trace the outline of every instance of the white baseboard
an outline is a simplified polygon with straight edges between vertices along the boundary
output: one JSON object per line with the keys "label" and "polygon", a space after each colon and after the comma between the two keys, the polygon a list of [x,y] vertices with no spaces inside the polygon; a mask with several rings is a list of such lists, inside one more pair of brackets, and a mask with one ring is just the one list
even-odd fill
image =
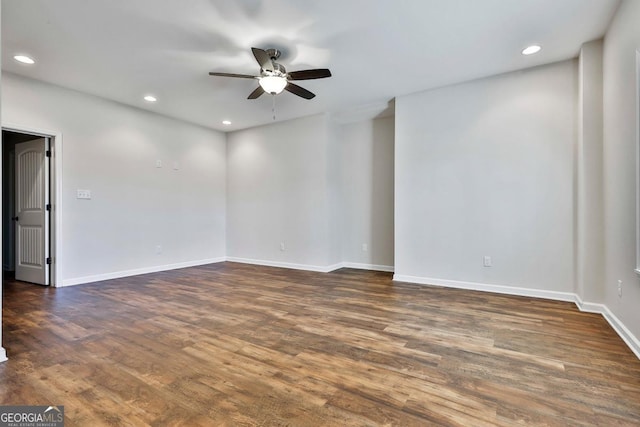
{"label": "white baseboard", "polygon": [[502,285],[486,284],[474,282],[469,282],[411,276],[394,274],[393,280],[420,284],[441,286],[445,287],[481,291],[520,296],[532,297],[573,302],[575,301],[575,293],[552,291],[528,288],[506,286]]}
{"label": "white baseboard", "polygon": [[8,360],[7,358],[5,349],[2,347],[0,347],[0,363]]}
{"label": "white baseboard", "polygon": [[574,302],[581,312],[585,312],[602,314],[605,312],[606,306],[603,304],[584,302],[579,295],[575,294],[575,298]]}
{"label": "white baseboard", "polygon": [[227,261],[240,263],[284,268],[309,271],[327,273],[342,268],[350,268],[393,272],[393,267],[391,266],[342,262],[326,266],[322,266],[263,260],[251,259],[235,257],[221,257],[209,259],[165,265],[101,274],[62,280],[60,287],[71,286],[125,277],[158,272],[202,265]]}
{"label": "white baseboard", "polygon": [[326,273],[341,268],[342,264],[341,263],[325,266],[320,266],[305,264],[301,264],[285,262],[252,259],[233,257],[226,257],[226,261],[239,263],[275,267],[292,269]]}
{"label": "white baseboard", "polygon": [[497,285],[439,279],[394,274],[393,280],[397,281],[428,285],[432,285],[453,288],[491,292],[503,294],[532,297],[571,302],[574,302],[580,311],[601,314],[637,357],[640,359],[640,341],[610,310],[606,305],[596,303],[584,302],[576,293],[552,291]]}
{"label": "white baseboard", "polygon": [[326,273],[334,271],[344,267],[343,263],[337,263],[326,267],[326,270],[322,272],[326,272]]}
{"label": "white baseboard", "polygon": [[608,307],[603,305],[604,309],[603,316],[611,326],[628,346],[636,356],[640,359],[640,340],[632,334],[624,324],[610,311]]}
{"label": "white baseboard", "polygon": [[387,272],[394,272],[394,266],[382,265],[370,264],[358,263],[346,262],[341,263],[341,268],[349,268],[356,269],[369,270]]}
{"label": "white baseboard", "polygon": [[151,273],[177,269],[197,266],[221,262],[225,261],[226,257],[215,258],[170,264],[143,268],[109,273],[66,279],[62,281],[61,287],[71,286],[119,278]]}
{"label": "white baseboard", "polygon": [[345,262],[341,262],[326,266],[321,266],[283,262],[251,259],[232,257],[227,257],[226,261],[248,264],[267,266],[292,269],[327,273],[342,268],[348,268],[368,270],[390,272],[395,271],[393,266]]}
{"label": "white baseboard", "polygon": [[579,295],[575,294],[575,302],[580,311],[601,314],[614,330],[623,340],[636,356],[640,359],[640,340],[632,333],[628,329],[610,310],[606,305],[602,304],[583,302]]}

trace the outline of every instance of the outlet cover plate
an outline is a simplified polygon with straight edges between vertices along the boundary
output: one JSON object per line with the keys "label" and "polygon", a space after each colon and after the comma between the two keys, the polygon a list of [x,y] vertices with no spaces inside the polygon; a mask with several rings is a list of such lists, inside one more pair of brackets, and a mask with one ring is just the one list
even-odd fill
{"label": "outlet cover plate", "polygon": [[91,199],[91,190],[83,189],[77,189],[77,199]]}

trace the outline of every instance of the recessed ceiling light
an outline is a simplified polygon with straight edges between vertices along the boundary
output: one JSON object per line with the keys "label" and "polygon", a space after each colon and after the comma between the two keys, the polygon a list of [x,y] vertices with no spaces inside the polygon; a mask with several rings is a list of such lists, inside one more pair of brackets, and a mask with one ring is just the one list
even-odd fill
{"label": "recessed ceiling light", "polygon": [[541,50],[541,46],[537,45],[531,45],[524,49],[522,52],[523,55],[531,55],[537,53]]}
{"label": "recessed ceiling light", "polygon": [[222,123],[224,125],[231,125],[232,123],[231,121],[227,120],[223,120]]}
{"label": "recessed ceiling light", "polygon": [[157,98],[151,95],[146,95],[145,97],[144,95],[144,100],[148,102],[156,102],[157,100]]}
{"label": "recessed ceiling light", "polygon": [[24,55],[15,55],[14,58],[17,61],[25,64],[29,64],[30,65],[35,63],[35,62],[31,57]]}

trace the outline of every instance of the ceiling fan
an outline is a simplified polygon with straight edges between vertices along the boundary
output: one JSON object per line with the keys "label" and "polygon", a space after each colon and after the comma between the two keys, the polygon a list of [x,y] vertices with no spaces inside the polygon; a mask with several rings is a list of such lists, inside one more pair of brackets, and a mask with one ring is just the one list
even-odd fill
{"label": "ceiling fan", "polygon": [[260,76],[230,73],[209,72],[213,76],[217,76],[239,78],[258,79],[259,86],[248,96],[248,99],[256,99],[265,92],[274,95],[281,93],[284,90],[306,99],[311,99],[315,97],[315,94],[291,82],[291,81],[317,79],[331,77],[331,73],[329,69],[315,69],[287,72],[284,66],[275,61],[280,57],[281,53],[278,49],[271,49],[265,50],[253,47],[252,50],[254,56],[260,66]]}

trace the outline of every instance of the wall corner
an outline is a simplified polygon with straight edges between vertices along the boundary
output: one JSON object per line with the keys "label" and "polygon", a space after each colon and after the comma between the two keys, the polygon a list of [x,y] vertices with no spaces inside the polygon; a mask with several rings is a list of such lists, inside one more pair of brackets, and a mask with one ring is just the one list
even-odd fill
{"label": "wall corner", "polygon": [[599,39],[582,44],[579,54],[577,135],[575,157],[575,185],[574,208],[575,234],[574,238],[575,248],[575,282],[574,291],[584,301],[604,302],[604,200],[603,127],[603,40]]}

